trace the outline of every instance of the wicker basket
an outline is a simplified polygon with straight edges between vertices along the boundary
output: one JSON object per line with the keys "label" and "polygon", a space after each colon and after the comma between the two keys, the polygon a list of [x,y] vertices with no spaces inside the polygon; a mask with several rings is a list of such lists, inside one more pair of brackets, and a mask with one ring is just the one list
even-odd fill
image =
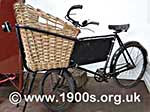
{"label": "wicker basket", "polygon": [[[51,35],[43,34],[45,33],[34,32],[30,30],[21,29],[21,37],[23,44],[23,45],[25,52],[27,64],[30,69],[34,71],[39,70],[51,69],[60,68],[65,68],[69,66],[70,58],[74,45],[74,41]],[[72,25],[70,25],[58,18],[44,12],[38,9],[36,9],[29,5],[26,5],[22,3],[16,3],[14,6],[16,16],[16,20],[18,24],[25,25],[37,28],[56,33],[63,35],[69,36],[75,39],[79,32],[79,29],[76,28]]]}

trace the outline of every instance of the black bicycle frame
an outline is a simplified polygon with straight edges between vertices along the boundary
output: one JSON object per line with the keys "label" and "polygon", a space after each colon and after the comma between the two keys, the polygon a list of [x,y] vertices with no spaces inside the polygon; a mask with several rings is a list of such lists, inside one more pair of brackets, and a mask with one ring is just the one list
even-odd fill
{"label": "black bicycle frame", "polygon": [[[98,75],[102,78],[104,78],[104,76],[102,76],[107,74],[108,75],[111,77],[116,77],[119,73],[132,69],[134,67],[135,67],[135,65],[127,49],[124,45],[119,36],[117,32],[114,32],[114,34],[108,35],[97,36],[87,37],[81,38],[81,40],[87,39],[91,39],[92,40],[94,38],[107,37],[105,38],[109,37],[113,37],[114,39],[111,46],[110,50],[107,56],[106,62],[104,66],[104,68],[99,68],[103,70],[104,74],[103,73],[103,75],[96,72],[94,72],[90,70],[84,68],[76,64],[73,66],[81,70],[88,72],[92,74]],[[109,63],[112,52],[116,39],[117,39],[119,46],[126,52],[128,57],[129,57],[129,60],[128,60],[127,59],[127,58],[124,52],[123,51],[123,56],[126,62],[126,65],[119,68],[113,73],[106,73],[106,69],[108,68],[108,63]],[[133,67],[129,67],[129,65],[128,67],[129,61],[130,60],[133,66]],[[124,68],[126,67],[126,69],[123,69]],[[78,42],[80,42],[79,40]],[[122,68],[123,70],[121,70]],[[121,71],[118,71],[119,70]]]}
{"label": "black bicycle frame", "polygon": [[[118,42],[120,47],[122,47],[126,52],[129,57],[129,58],[132,63],[134,67],[135,65],[128,51],[121,40],[116,31],[114,34],[108,35],[96,36],[88,37],[84,37],[80,39],[76,39],[68,36],[62,35],[55,33],[44,30],[38,29],[33,27],[25,26],[20,25],[16,24],[16,33],[18,38],[19,46],[23,62],[23,64],[25,68],[26,69],[30,72],[38,72],[36,71],[32,71],[27,65],[25,58],[24,48],[23,45],[20,32],[20,29],[30,30],[41,33],[44,33],[48,35],[52,35],[62,38],[71,40],[77,42],[77,43],[83,40],[90,39],[100,38],[104,37],[102,38],[112,37],[114,38],[109,52],[107,57],[105,65],[103,69],[104,70],[104,74],[108,74],[106,72],[107,67],[108,69],[108,64],[110,60],[110,56],[111,56],[114,45],[114,44],[116,40],[116,38]],[[75,63],[75,64],[69,66],[68,68],[72,67],[76,67],[77,68],[85,71],[90,73],[99,75],[98,73],[88,70],[79,66]],[[132,69],[128,67],[126,69],[118,71],[119,72],[109,73],[112,78],[115,75],[127,70]],[[129,63],[124,53],[123,54],[123,55],[125,59],[127,64]],[[122,68],[123,67],[119,68],[122,69]],[[40,70],[43,71],[45,70]],[[104,76],[99,76],[102,77]]]}

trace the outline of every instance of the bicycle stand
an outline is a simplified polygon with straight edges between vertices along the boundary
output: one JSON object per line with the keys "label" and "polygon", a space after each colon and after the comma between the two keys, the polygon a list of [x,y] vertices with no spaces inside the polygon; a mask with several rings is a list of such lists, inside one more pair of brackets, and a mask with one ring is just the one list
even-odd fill
{"label": "bicycle stand", "polygon": [[[32,72],[32,78],[27,92],[27,95],[30,95],[32,90],[33,86],[37,73],[38,72]],[[29,78],[30,73],[28,72],[27,72],[24,83],[21,93],[22,99],[24,99],[24,94],[27,84],[27,82]],[[23,112],[25,112],[27,105],[28,101],[27,103],[26,100],[23,108]],[[19,107],[19,104],[16,106]]]}

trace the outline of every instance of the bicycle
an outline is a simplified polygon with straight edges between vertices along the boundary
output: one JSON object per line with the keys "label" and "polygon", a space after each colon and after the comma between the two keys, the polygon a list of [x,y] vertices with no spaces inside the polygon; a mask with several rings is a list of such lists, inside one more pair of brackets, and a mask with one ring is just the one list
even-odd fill
{"label": "bicycle", "polygon": [[[24,50],[24,47],[21,36],[21,29],[28,30],[48,35],[51,35],[59,37],[63,39],[64,39],[75,42],[73,50],[71,55],[70,60],[69,66],[61,68],[58,68],[46,70],[46,72],[43,77],[40,83],[39,90],[40,88],[40,95],[49,94],[55,94],[58,98],[62,91],[66,93],[70,91],[70,92],[75,93],[76,91],[76,84],[74,79],[68,69],[71,68],[75,68],[94,74],[94,79],[98,82],[104,82],[102,81],[108,82],[108,78],[109,79],[113,78],[116,79],[117,83],[123,87],[129,88],[134,86],[138,84],[142,78],[146,69],[147,61],[147,55],[148,55],[146,50],[139,42],[133,41],[128,42],[124,44],[121,40],[118,34],[119,33],[128,31],[130,25],[129,24],[121,25],[109,25],[109,29],[115,30],[114,31],[114,33],[109,35],[96,36],[79,38],[80,39],[73,38],[69,36],[63,35],[45,30],[25,25],[22,25],[16,24],[15,28],[16,28],[17,37],[18,37],[20,51],[22,56],[24,67],[28,70],[25,80],[22,92],[20,93],[24,94],[24,90],[27,84],[27,80],[29,76],[30,73],[32,73],[33,77],[30,84],[29,89],[27,94],[29,95],[31,92],[36,75],[39,71],[44,71],[42,70],[35,70],[35,71],[29,68],[26,61],[26,54]],[[69,9],[65,18],[72,23],[75,27],[79,28],[88,26],[89,24],[98,25],[100,24],[97,22],[89,22],[86,20],[81,24],[77,21],[70,17],[70,12],[75,9],[82,9],[83,5],[74,5]],[[54,110],[62,110],[68,107],[69,103],[65,102],[48,102],[44,99],[44,103],[49,109]],[[81,67],[81,65],[91,64],[92,63],[100,62],[102,61],[106,61],[104,67],[102,68],[98,68],[96,72],[91,71],[87,69]],[[128,74],[128,77],[131,73],[138,76],[134,79],[127,81],[120,79],[120,76],[127,74]],[[6,21],[3,25],[3,29],[8,32],[11,31],[11,27],[9,23]],[[116,51],[111,58],[113,48],[116,40],[118,41],[120,47]],[[25,102],[25,105],[23,110],[24,112],[27,105],[27,102]],[[137,74],[137,68],[141,70]],[[110,67],[108,67],[109,63],[110,61]],[[106,70],[109,68],[109,71]]]}
{"label": "bicycle", "polygon": [[[130,24],[126,24],[124,25],[109,25],[109,29],[114,30],[114,34],[98,36],[87,37],[83,37],[76,40],[75,39],[75,43],[73,51],[70,62],[70,66],[67,68],[76,68],[92,74],[94,74],[94,79],[98,82],[108,82],[108,79],[113,78],[115,79],[118,84],[122,87],[129,88],[136,86],[139,83],[143,76],[146,69],[147,61],[147,52],[146,50],[139,42],[133,41],[128,42],[124,44],[123,43],[120,38],[118,34],[124,31],[127,32],[129,28]],[[82,24],[70,17],[70,12],[75,9],[82,9],[83,5],[74,5],[69,9],[65,18],[75,26],[80,28],[81,27],[85,27],[91,24],[95,25],[99,25],[99,23],[97,22],[91,21],[93,22],[88,22],[87,20],[83,21]],[[81,67],[79,66],[98,62],[102,62],[100,61],[106,61],[104,68],[100,68],[95,72],[89,70]],[[117,40],[120,46],[116,51],[112,57],[111,61],[110,59],[111,54],[112,56],[112,51],[116,40]],[[123,80],[119,77],[125,75],[129,76],[131,74],[137,76],[133,79],[127,80]],[[135,73],[137,72],[136,70],[137,66],[141,66],[139,73]],[[44,84],[46,77],[50,74],[48,74],[42,79],[42,84]],[[111,68],[109,72],[107,72],[107,68]],[[110,63],[110,67],[108,67],[109,61]]]}
{"label": "bicycle", "polygon": [[[114,77],[117,79],[118,84],[119,84],[124,87],[132,87],[136,85],[141,78],[142,78],[146,68],[147,62],[147,52],[145,48],[138,42],[134,41],[128,42],[124,44],[120,38],[118,34],[119,33],[124,32],[122,31],[127,32],[130,26],[130,24],[126,24],[122,25],[109,25],[108,28],[115,31],[114,34],[97,36],[89,37],[85,37],[81,38],[75,43],[75,47],[73,52],[72,54],[71,61],[76,65],[74,66],[78,68],[84,70],[93,74],[95,74],[95,80],[99,82],[106,81],[107,81],[107,78]],[[120,73],[130,70],[132,70],[137,67],[136,66],[137,63],[139,64],[138,62],[136,63],[135,64],[134,59],[135,58],[137,62],[137,60],[140,61],[142,60],[143,58],[143,65],[142,70],[140,74],[140,76],[136,82],[130,85],[125,85],[119,81],[118,77],[115,77],[121,74]],[[79,27],[84,27],[90,24],[99,25],[99,23],[97,22],[89,22],[86,20],[81,23],[83,24],[81,24],[77,21],[73,19],[69,16],[71,11],[74,9],[82,9],[83,6],[81,5],[75,5],[70,8],[65,18],[73,24],[74,26]],[[85,69],[78,66],[78,65],[82,65],[89,64],[96,62],[100,62],[101,61],[106,61],[106,62],[103,68],[98,69],[96,73]],[[118,48],[112,57],[110,64],[110,71],[108,74],[106,71],[108,64],[110,60],[110,56],[111,56],[114,45],[114,43],[116,40],[118,41],[120,48]],[[134,53],[133,48],[132,47],[138,48],[136,49],[139,50],[137,56],[133,55],[136,57],[132,58],[132,53]],[[126,63],[117,64],[117,63],[122,55],[123,55],[124,60]],[[92,48],[93,53],[89,51],[92,44],[94,48]],[[141,60],[138,60],[139,56],[143,55],[142,56]],[[101,43],[102,45],[104,41],[106,45],[104,45],[100,46]],[[99,54],[96,52],[100,51],[103,52]],[[100,41],[99,42],[96,43],[96,41]],[[98,47],[102,49],[99,50]],[[120,68],[117,66],[121,66]],[[125,69],[123,68],[128,67]],[[140,51],[141,53],[141,54],[139,53]],[[94,46],[95,43],[96,45]],[[130,49],[132,50],[127,50]],[[122,71],[117,71],[120,70]],[[93,44],[92,42],[93,40]]]}

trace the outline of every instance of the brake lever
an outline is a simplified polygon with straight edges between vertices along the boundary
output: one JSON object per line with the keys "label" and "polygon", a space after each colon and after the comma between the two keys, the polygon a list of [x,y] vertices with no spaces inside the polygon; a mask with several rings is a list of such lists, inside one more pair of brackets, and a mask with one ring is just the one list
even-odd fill
{"label": "brake lever", "polygon": [[92,21],[87,24],[99,25],[99,22],[96,22]]}
{"label": "brake lever", "polygon": [[70,13],[72,14],[68,14],[71,15],[78,15],[75,13]]}
{"label": "brake lever", "polygon": [[88,20],[86,20],[82,22],[82,27],[88,26],[89,24],[98,25],[99,25],[99,22],[93,22],[95,21],[88,22]]}
{"label": "brake lever", "polygon": [[89,28],[84,28],[82,27],[79,29],[88,30],[93,33],[95,33],[95,31]]}
{"label": "brake lever", "polygon": [[86,20],[85,19],[82,23],[82,27],[84,27],[88,25],[88,21]]}

